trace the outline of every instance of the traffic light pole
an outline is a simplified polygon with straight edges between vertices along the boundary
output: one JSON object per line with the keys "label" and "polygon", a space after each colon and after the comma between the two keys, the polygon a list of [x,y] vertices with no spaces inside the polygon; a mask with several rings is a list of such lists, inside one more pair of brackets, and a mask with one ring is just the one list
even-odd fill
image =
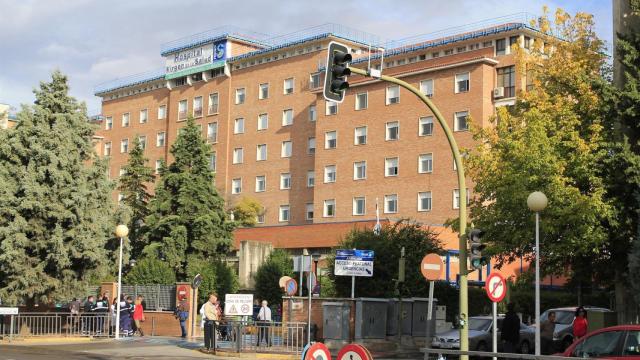
{"label": "traffic light pole", "polygon": [[[350,67],[351,73],[369,77],[375,78],[398,85],[408,90],[420,98],[425,105],[429,108],[436,118],[444,131],[452,151],[457,170],[459,193],[459,258],[460,288],[459,295],[460,339],[460,351],[469,351],[468,334],[468,286],[467,277],[468,273],[467,264],[466,233],[467,214],[466,203],[466,189],[464,169],[461,157],[457,143],[449,126],[438,109],[429,98],[422,93],[415,87],[404,81],[390,76],[382,75],[378,77],[374,77],[366,70],[358,68]],[[468,355],[461,355],[460,360],[468,360]]]}

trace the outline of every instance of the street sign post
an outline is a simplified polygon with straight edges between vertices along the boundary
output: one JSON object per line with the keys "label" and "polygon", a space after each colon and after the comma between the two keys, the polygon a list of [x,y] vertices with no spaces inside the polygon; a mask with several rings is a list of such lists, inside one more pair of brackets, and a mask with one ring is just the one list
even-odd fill
{"label": "street sign post", "polygon": [[[497,303],[503,300],[506,294],[507,288],[505,279],[500,273],[494,272],[489,275],[485,283],[485,289],[487,294],[489,298],[492,302],[493,314],[493,353],[497,352]],[[495,357],[492,359],[496,360],[498,358]]]}
{"label": "street sign post", "polygon": [[434,281],[442,279],[442,274],[444,269],[444,265],[442,259],[438,254],[432,253],[426,255],[421,262],[420,269],[422,274],[429,283],[429,295],[427,315],[426,343],[426,347],[430,347],[430,340],[431,336],[430,332],[431,328],[430,325],[432,317],[433,300],[434,292]]}
{"label": "street sign post", "polygon": [[225,294],[225,300],[224,315],[231,316],[253,316],[253,294]]}
{"label": "street sign post", "polygon": [[337,249],[334,267],[334,274],[337,276],[352,276],[352,287],[351,298],[355,298],[355,276],[373,277],[373,271],[374,251],[370,250],[360,250],[354,249],[350,250],[342,249],[338,251]]}

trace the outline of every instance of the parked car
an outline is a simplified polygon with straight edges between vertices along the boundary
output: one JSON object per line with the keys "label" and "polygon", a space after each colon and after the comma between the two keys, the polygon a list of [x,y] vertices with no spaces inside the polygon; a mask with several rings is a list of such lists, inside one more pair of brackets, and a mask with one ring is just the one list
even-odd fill
{"label": "parked car", "polygon": [[[469,349],[473,351],[492,351],[492,327],[493,321],[491,316],[476,316],[469,319]],[[459,329],[453,329],[448,331],[437,334],[432,339],[431,348],[454,349],[459,349],[460,345],[459,336]],[[520,353],[531,353],[534,348],[535,340],[535,332],[533,328],[521,322],[520,329],[520,342],[517,346]],[[498,351],[502,351],[502,344],[500,330],[504,316],[502,315],[497,317],[498,341]]]}
{"label": "parked car", "polygon": [[[563,351],[569,347],[573,342],[573,323],[575,316],[576,307],[568,307],[549,309],[543,312],[540,318],[542,322],[547,320],[549,312],[554,311],[556,315],[553,347],[558,351]],[[611,312],[611,310],[604,308],[588,306],[584,306],[587,313],[592,312]]]}
{"label": "parked car", "polygon": [[620,325],[601,329],[591,332],[571,345],[562,353],[557,355],[568,357],[621,359],[630,360],[635,359],[640,360],[640,325]]}

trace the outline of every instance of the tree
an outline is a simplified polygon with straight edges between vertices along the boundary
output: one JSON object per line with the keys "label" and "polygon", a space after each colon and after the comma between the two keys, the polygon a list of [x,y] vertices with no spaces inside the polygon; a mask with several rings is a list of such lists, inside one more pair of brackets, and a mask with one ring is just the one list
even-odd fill
{"label": "tree", "polygon": [[29,304],[39,301],[61,300],[86,288],[89,282],[103,277],[111,268],[108,260],[110,256],[105,246],[113,231],[111,214],[113,207],[111,199],[112,184],[107,178],[107,164],[96,156],[92,139],[95,127],[88,120],[85,106],[68,95],[69,86],[65,75],[55,70],[51,82],[41,82],[40,88],[34,91],[36,100],[33,106],[24,106],[18,115],[18,125],[10,131],[0,132],[0,246],[0,296],[5,304],[15,304],[24,299]]}
{"label": "tree", "polygon": [[172,285],[176,283],[176,279],[174,271],[166,262],[153,258],[144,258],[136,262],[138,263],[128,272],[124,279],[126,283],[134,285],[151,285],[155,284]]}
{"label": "tree", "polygon": [[267,300],[271,304],[276,304],[281,303],[284,293],[283,289],[279,287],[279,279],[283,276],[293,276],[293,266],[292,261],[288,253],[282,249],[274,249],[271,253],[266,261],[258,267],[255,277],[255,292],[257,298]]}
{"label": "tree", "polygon": [[[404,284],[399,290],[402,296],[413,296],[424,295],[426,290],[426,282],[419,271],[414,271],[410,269],[419,269],[423,257],[428,253],[442,253],[442,248],[435,232],[417,223],[402,220],[393,224],[383,226],[379,235],[376,235],[372,229],[353,229],[339,245],[338,249],[355,249],[373,250],[375,255],[373,277],[359,277],[356,282],[356,296],[373,297],[392,297],[397,296],[395,291],[396,285],[394,279],[398,279],[398,265],[402,247],[405,249],[406,278]],[[346,297],[350,296],[351,290],[351,278],[343,276],[334,276],[334,258],[329,258],[329,275],[335,283],[335,288],[338,295]]]}
{"label": "tree", "polygon": [[144,228],[144,220],[148,214],[148,204],[151,196],[146,185],[154,182],[155,178],[153,169],[146,166],[148,159],[144,157],[144,150],[141,145],[137,136],[133,143],[133,147],[129,154],[127,165],[124,168],[124,174],[120,177],[118,189],[123,196],[123,203],[130,208],[129,235],[128,237],[131,245],[131,258],[138,259],[146,243],[143,238]]}
{"label": "tree", "polygon": [[263,206],[254,198],[245,196],[233,207],[232,211],[234,215],[234,220],[242,226],[247,227],[251,227],[255,226],[257,220],[257,216],[262,214],[264,210]]}
{"label": "tree", "polygon": [[234,223],[229,220],[224,208],[224,201],[219,195],[214,185],[214,176],[208,165],[208,159],[211,152],[210,147],[202,138],[200,129],[190,116],[170,150],[175,160],[161,172],[160,180],[156,190],[156,194],[149,204],[150,209],[145,221],[147,228],[144,238],[148,244],[158,243],[158,256],[165,259],[170,266],[176,269],[179,279],[184,279],[186,272],[185,266],[188,260],[203,260],[210,261],[226,253],[230,248]]}
{"label": "tree", "polygon": [[194,260],[187,263],[187,280],[191,280],[198,274],[202,275],[203,280],[199,288],[198,295],[199,302],[204,304],[208,299],[208,294],[215,292],[222,301],[224,298],[225,294],[237,292],[238,286],[238,279],[236,274],[224,262],[217,260],[212,261],[198,260]]}

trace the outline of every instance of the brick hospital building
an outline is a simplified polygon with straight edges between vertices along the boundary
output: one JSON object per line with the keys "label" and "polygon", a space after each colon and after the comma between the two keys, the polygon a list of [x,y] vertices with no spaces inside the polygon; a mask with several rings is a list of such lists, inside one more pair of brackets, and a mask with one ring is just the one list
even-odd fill
{"label": "brick hospital building", "polygon": [[[527,87],[527,78],[515,70],[512,45],[531,49],[539,33],[529,26],[525,14],[478,25],[464,26],[448,32],[387,42],[374,35],[332,24],[320,26],[277,37],[269,36],[231,27],[225,27],[181,39],[162,45],[161,52],[165,66],[160,70],[116,80],[97,86],[95,93],[102,98],[101,153],[110,158],[110,177],[115,180],[121,175],[134,139],[139,137],[151,166],[159,167],[162,161],[172,162],[169,149],[191,114],[211,146],[210,168],[215,172],[216,186],[230,208],[245,196],[255,198],[264,208],[256,227],[236,230],[236,244],[248,240],[289,249],[294,253],[304,248],[327,251],[353,226],[370,226],[376,219],[376,201],[382,219],[411,218],[438,229],[451,254],[447,258],[447,278],[455,282],[457,238],[441,226],[446,220],[457,216],[459,202],[456,173],[452,155],[444,133],[431,113],[421,101],[407,91],[377,80],[352,75],[344,102],[340,104],[325,101],[322,95],[327,46],[332,39],[350,46],[354,61],[352,66],[382,68],[384,74],[395,76],[418,87],[431,98],[448,122],[461,148],[470,148],[474,143],[469,128],[469,119],[479,126],[487,126],[497,107],[514,103],[516,94]],[[385,46],[383,65],[379,52],[369,52],[370,46]],[[469,192],[473,197],[473,183],[468,179]]]}

